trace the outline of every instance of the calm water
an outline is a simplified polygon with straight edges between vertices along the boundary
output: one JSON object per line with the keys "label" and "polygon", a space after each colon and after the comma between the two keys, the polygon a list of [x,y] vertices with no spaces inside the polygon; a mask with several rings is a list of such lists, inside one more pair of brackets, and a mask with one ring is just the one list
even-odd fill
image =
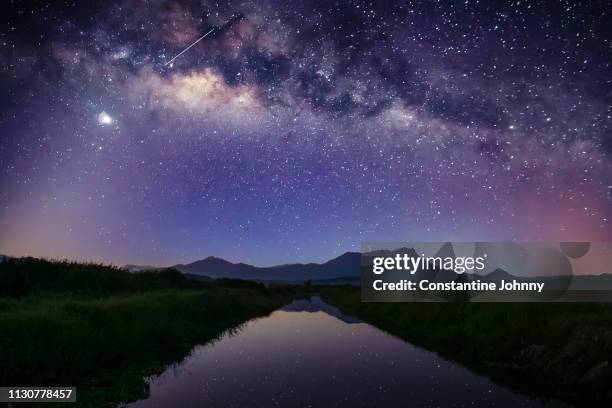
{"label": "calm water", "polygon": [[294,407],[331,407],[335,406],[358,407],[551,407],[560,405],[531,399],[503,388],[457,364],[444,360],[435,354],[413,346],[368,324],[343,315],[316,297],[308,301],[296,301],[264,318],[248,321],[238,333],[224,335],[218,342],[196,347],[184,361],[166,370],[163,374],[150,379],[150,395],[148,399],[132,403],[129,407]]}

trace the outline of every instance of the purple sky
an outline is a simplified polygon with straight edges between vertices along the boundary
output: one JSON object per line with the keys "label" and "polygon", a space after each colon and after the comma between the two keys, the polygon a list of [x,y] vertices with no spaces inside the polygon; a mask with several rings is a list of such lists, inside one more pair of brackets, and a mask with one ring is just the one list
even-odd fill
{"label": "purple sky", "polygon": [[[325,260],[348,250],[359,250],[362,241],[416,241],[537,239],[556,240],[612,240],[612,140],[610,11],[604,2],[454,2],[349,2],[272,0],[213,2],[120,0],[83,2],[68,6],[24,1],[10,2],[0,34],[0,253],[163,265],[192,261],[210,255],[262,265]],[[227,30],[208,37],[167,67],[163,64],[212,27],[221,25],[238,11],[246,17]]]}

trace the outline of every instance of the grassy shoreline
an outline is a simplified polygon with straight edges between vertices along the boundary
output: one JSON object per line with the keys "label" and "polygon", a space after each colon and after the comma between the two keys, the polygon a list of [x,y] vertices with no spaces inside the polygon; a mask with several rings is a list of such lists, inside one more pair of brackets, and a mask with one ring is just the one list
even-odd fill
{"label": "grassy shoreline", "polygon": [[283,287],[267,288],[260,284],[231,280],[194,282],[173,271],[143,274],[132,274],[108,266],[48,262],[37,260],[17,260],[0,264],[0,276],[6,289],[14,293],[0,293],[0,375],[0,384],[7,386],[77,386],[77,406],[98,407],[116,406],[120,402],[146,398],[148,391],[144,378],[161,372],[169,364],[183,359],[195,345],[210,341],[250,319],[266,315],[299,295],[296,288]]}
{"label": "grassy shoreline", "polygon": [[609,363],[612,358],[612,307],[607,305],[585,304],[437,303],[361,303],[359,287],[329,287],[321,290],[322,299],[349,314],[423,348],[434,351],[448,359],[456,361],[492,379],[533,396],[557,398],[578,406],[609,406],[612,400],[612,370]]}
{"label": "grassy shoreline", "polygon": [[607,406],[612,399],[612,307],[607,305],[581,304],[361,303],[360,289],[352,287],[334,287],[264,286],[259,283],[227,279],[195,281],[173,270],[132,274],[110,266],[26,259],[11,259],[0,264],[0,364],[0,384],[7,386],[77,386],[78,403],[65,406],[107,407],[148,397],[148,389],[144,378],[160,373],[170,364],[184,359],[195,345],[208,342],[254,318],[264,316],[294,299],[318,292],[323,299],[346,313],[466,366],[499,382],[535,396],[554,397],[582,406]]}

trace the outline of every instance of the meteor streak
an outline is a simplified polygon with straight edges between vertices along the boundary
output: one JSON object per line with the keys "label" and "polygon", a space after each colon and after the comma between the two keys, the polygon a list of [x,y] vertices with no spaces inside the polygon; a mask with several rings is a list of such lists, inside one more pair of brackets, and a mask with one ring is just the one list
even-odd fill
{"label": "meteor streak", "polygon": [[171,64],[179,57],[199,42],[205,38],[216,30],[216,28],[213,28],[197,39],[191,44],[178,54],[166,63],[165,66],[167,66]]}
{"label": "meteor streak", "polygon": [[244,16],[241,12],[232,16],[224,25],[219,28],[218,27],[214,27],[197,39],[178,54],[170,60],[163,65],[165,66],[169,66],[178,58],[185,53],[194,46],[205,38],[212,34],[216,31],[223,32],[231,27],[235,23],[242,19]]}

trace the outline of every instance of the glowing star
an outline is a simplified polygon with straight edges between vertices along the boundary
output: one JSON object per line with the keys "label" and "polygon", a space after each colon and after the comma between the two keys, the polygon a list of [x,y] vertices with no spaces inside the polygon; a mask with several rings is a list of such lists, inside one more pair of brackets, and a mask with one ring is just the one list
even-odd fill
{"label": "glowing star", "polygon": [[98,115],[98,123],[103,126],[110,125],[114,122],[113,118],[107,113],[104,111]]}

